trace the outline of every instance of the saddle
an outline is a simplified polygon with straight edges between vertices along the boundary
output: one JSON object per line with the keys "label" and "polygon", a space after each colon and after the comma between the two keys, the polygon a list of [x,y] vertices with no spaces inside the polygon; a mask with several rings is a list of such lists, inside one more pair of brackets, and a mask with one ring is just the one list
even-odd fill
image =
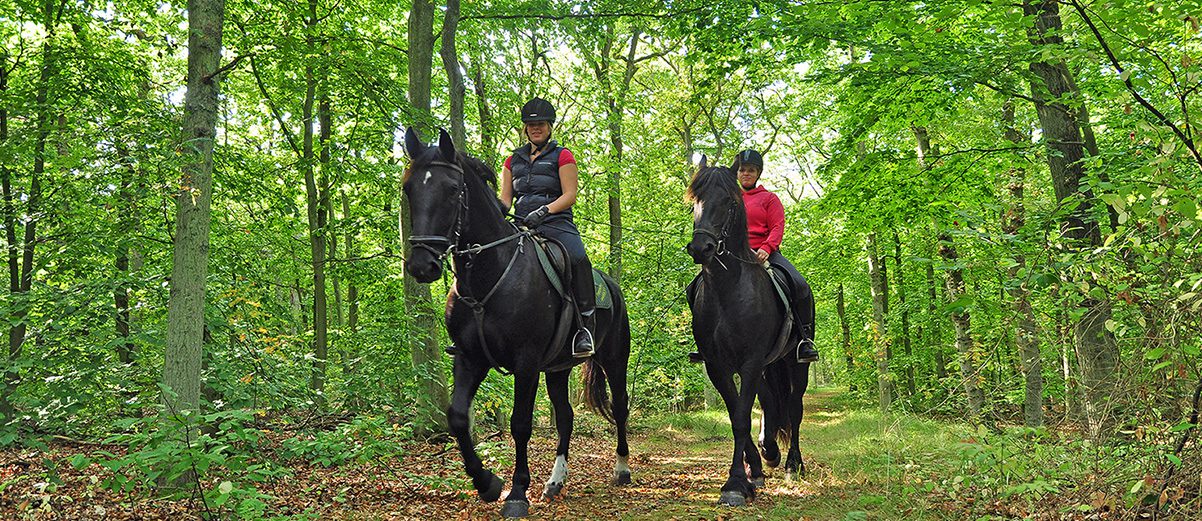
{"label": "saddle", "polygon": [[[560,354],[566,346],[571,327],[578,315],[575,308],[575,300],[572,294],[572,272],[566,250],[558,241],[534,234],[534,250],[545,275],[552,286],[563,301],[563,305],[557,317],[555,333],[543,361],[544,366]],[[593,273],[596,309],[612,309],[613,299],[608,286],[598,271],[594,269]],[[545,369],[550,372],[575,365],[576,361]]]}
{"label": "saddle", "polygon": [[[572,272],[570,268],[565,248],[557,241],[536,234],[533,237],[537,246],[535,250],[541,266],[549,281],[560,296],[566,300],[572,300],[571,288],[572,280]],[[595,293],[595,308],[600,309],[613,309],[613,298],[608,286],[598,270],[592,269],[593,285]]]}
{"label": "saddle", "polygon": [[778,298],[783,305],[785,318],[774,346],[768,359],[774,362],[780,359],[792,350],[788,347],[795,343],[789,341],[793,330],[794,322],[794,315],[789,296],[791,285],[787,274],[783,269],[768,263],[767,270]]}

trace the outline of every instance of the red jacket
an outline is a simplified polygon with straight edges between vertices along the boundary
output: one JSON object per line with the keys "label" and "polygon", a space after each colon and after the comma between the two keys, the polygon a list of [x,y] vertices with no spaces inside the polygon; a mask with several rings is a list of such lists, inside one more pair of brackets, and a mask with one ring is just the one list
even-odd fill
{"label": "red jacket", "polygon": [[747,216],[749,240],[752,250],[763,249],[770,254],[779,250],[783,237],[785,217],[782,203],[778,197],[761,186],[756,187],[743,193],[743,197]]}

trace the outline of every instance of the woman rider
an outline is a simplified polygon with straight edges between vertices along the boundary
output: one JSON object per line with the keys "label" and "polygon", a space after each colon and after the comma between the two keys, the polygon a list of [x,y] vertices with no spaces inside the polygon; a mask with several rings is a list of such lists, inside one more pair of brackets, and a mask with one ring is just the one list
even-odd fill
{"label": "woman rider", "polygon": [[[763,170],[763,158],[757,150],[747,149],[738,154],[731,169],[737,171],[739,182],[743,190],[743,197],[747,218],[749,242],[757,260],[762,263],[767,262],[785,272],[791,281],[792,310],[802,338],[797,348],[797,358],[799,362],[816,362],[819,356],[812,342],[814,323],[814,299],[809,285],[796,269],[779,251],[783,237],[785,220],[783,206],[778,196],[757,184]],[[700,354],[695,352],[689,355],[692,360],[700,361]]]}
{"label": "woman rider", "polygon": [[546,237],[557,241],[565,247],[572,266],[572,286],[577,309],[581,316],[580,327],[573,340],[573,357],[588,357],[594,353],[593,332],[595,328],[595,294],[591,265],[579,233],[573,221],[571,208],[576,201],[578,190],[578,167],[572,153],[551,139],[556,110],[548,101],[535,97],[523,106],[521,116],[528,143],[517,148],[505,162],[502,174],[501,202],[507,209],[512,207],[514,215],[526,226]]}

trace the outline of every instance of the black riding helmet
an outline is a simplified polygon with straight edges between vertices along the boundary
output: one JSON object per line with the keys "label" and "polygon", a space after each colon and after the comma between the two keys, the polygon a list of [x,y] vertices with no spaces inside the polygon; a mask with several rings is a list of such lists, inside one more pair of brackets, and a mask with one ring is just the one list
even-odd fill
{"label": "black riding helmet", "polygon": [[523,123],[543,121],[554,123],[556,118],[556,114],[555,109],[551,103],[535,96],[522,107],[521,118]]}
{"label": "black riding helmet", "polygon": [[732,166],[732,169],[737,171],[744,164],[756,166],[762,173],[764,165],[762,155],[757,151],[753,149],[747,149],[738,153]]}

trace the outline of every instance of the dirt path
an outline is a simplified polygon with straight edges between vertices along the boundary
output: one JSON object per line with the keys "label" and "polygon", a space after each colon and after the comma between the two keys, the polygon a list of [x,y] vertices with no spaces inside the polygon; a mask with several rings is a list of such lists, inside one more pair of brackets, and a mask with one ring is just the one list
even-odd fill
{"label": "dirt path", "polygon": [[[591,413],[578,414],[572,446],[568,484],[561,497],[550,503],[539,498],[554,459],[555,433],[545,425],[536,429],[530,446],[532,479],[530,519],[688,519],[775,519],[838,520],[877,519],[955,519],[934,508],[908,506],[895,493],[908,477],[874,475],[869,455],[877,445],[875,424],[856,419],[840,406],[834,390],[809,392],[801,446],[809,470],[805,478],[787,478],[782,469],[767,469],[768,483],[748,506],[736,509],[716,505],[732,449],[729,424],[724,411],[633,418],[630,442],[634,484],[623,487],[611,486],[615,442],[608,425]],[[410,443],[399,448],[399,457],[379,458],[367,463],[328,468],[309,464],[290,464],[290,475],[255,485],[269,503],[268,514],[303,518],[359,520],[428,519],[498,519],[501,502],[481,503],[470,487],[453,444]],[[0,519],[199,519],[205,507],[195,498],[160,500],[150,498],[146,492],[112,493],[96,485],[109,474],[95,463],[79,471],[68,464],[70,456],[120,448],[61,444],[44,451],[0,451]],[[486,439],[480,449],[486,466],[508,481],[512,472],[513,442],[507,436]],[[208,475],[205,488],[217,488],[222,477]],[[233,518],[228,508],[216,517]]]}
{"label": "dirt path", "polygon": [[[807,420],[802,429],[802,450],[810,470],[805,478],[788,479],[782,469],[766,469],[769,480],[756,499],[743,509],[717,506],[718,492],[726,477],[732,443],[724,413],[678,416],[679,424],[656,418],[656,426],[639,426],[639,418],[632,419],[635,426],[630,441],[634,485],[619,488],[608,484],[614,463],[612,434],[597,432],[574,437],[570,459],[570,476],[563,497],[549,503],[536,497],[549,474],[554,457],[554,436],[548,429],[539,429],[531,441],[532,500],[531,519],[843,519],[849,511],[852,519],[859,518],[854,510],[844,510],[839,504],[856,501],[831,478],[829,468],[807,445],[806,431],[833,421],[829,406],[831,391],[807,395]],[[433,519],[499,519],[500,503],[481,503],[472,491],[459,498],[438,495],[415,498],[406,506],[392,505],[341,513],[344,519],[388,519],[418,516]],[[458,465],[456,452],[446,453],[452,466]],[[837,495],[833,510],[828,493]],[[511,466],[498,474],[508,478]]]}

